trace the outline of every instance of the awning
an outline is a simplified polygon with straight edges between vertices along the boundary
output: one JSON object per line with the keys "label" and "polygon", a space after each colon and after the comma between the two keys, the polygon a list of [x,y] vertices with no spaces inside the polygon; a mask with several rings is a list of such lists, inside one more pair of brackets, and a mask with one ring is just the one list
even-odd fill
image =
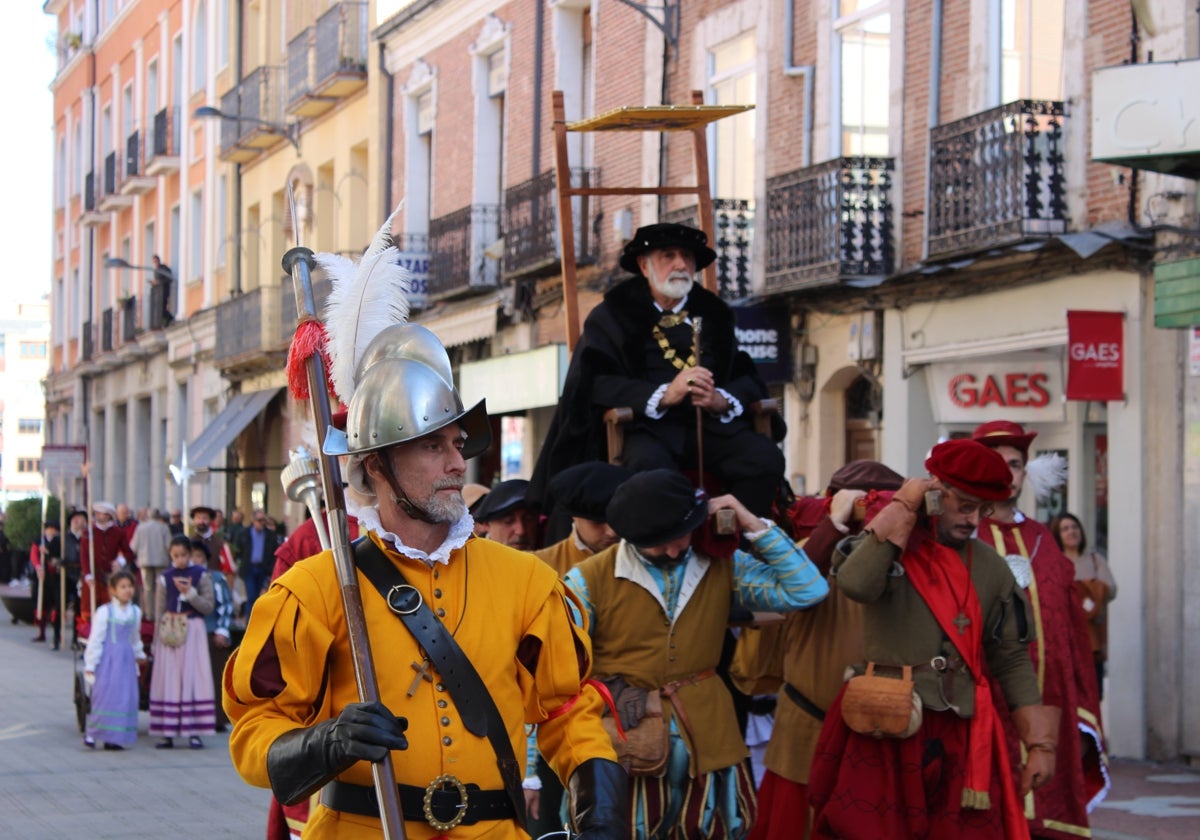
{"label": "awning", "polygon": [[497,329],[497,309],[500,296],[497,292],[468,300],[443,304],[412,320],[430,329],[446,348],[493,337]]}
{"label": "awning", "polygon": [[194,469],[208,468],[261,412],[280,391],[282,386],[235,395],[208,425],[187,447],[188,466]]}

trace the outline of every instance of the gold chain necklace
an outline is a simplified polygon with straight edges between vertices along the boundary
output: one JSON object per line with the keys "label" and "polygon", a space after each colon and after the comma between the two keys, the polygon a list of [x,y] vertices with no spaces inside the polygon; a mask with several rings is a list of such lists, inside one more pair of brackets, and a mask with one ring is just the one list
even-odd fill
{"label": "gold chain necklace", "polygon": [[689,354],[686,362],[678,357],[677,352],[670,344],[658,323],[652,327],[652,334],[662,350],[664,358],[668,361],[678,370],[683,370],[687,368],[696,366],[697,360],[694,351]]}

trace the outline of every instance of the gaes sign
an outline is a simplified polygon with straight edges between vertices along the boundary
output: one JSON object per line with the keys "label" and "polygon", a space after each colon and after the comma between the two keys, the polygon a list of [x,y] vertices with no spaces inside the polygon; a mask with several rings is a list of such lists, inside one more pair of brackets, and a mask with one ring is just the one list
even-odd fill
{"label": "gaes sign", "polygon": [[1068,366],[1066,396],[1068,400],[1119,401],[1124,400],[1123,363],[1124,314],[1120,312],[1088,311],[1067,311],[1068,337]]}
{"label": "gaes sign", "polygon": [[935,421],[941,423],[979,423],[999,416],[1018,422],[1058,422],[1063,418],[1061,358],[1057,353],[1025,353],[1005,357],[999,360],[965,360],[931,364],[927,369]]}

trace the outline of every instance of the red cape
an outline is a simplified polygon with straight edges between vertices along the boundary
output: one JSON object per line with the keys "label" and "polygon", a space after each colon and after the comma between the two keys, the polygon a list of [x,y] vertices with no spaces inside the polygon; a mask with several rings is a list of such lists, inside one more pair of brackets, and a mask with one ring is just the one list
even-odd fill
{"label": "red cape", "polygon": [[[1074,582],[1074,565],[1062,554],[1047,527],[1027,517],[1022,523],[1005,524],[986,519],[981,521],[977,537],[1003,555],[1019,555],[1031,558],[1034,584],[1026,589],[1038,640],[1028,646],[1045,704],[1062,708],[1055,775],[1051,781],[1026,798],[1025,807],[1031,832],[1042,837],[1078,838],[1089,827],[1088,812],[1106,796],[1109,786],[1098,693],[1086,620]],[[1010,717],[1003,716],[1012,765],[1017,771],[1023,764],[1019,739]]]}

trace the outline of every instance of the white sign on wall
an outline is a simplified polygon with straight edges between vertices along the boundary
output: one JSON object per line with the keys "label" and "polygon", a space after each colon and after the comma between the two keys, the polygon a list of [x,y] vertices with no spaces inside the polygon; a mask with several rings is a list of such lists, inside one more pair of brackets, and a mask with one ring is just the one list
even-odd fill
{"label": "white sign on wall", "polygon": [[935,421],[939,423],[965,423],[976,424],[995,419],[1005,419],[1020,423],[1045,423],[1062,422],[1065,418],[1063,379],[1061,357],[1055,353],[1027,353],[996,358],[970,359],[930,364],[926,369]]}

